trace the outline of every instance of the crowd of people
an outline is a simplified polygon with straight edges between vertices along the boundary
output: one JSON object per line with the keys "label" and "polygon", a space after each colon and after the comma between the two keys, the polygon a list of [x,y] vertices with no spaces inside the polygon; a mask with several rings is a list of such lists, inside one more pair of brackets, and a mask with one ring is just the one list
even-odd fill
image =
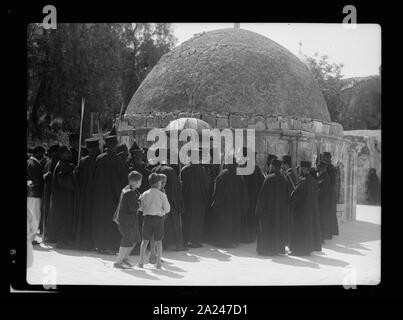
{"label": "crowd of people", "polygon": [[47,151],[39,145],[29,152],[27,163],[27,201],[29,240],[34,246],[39,232],[43,242],[53,244],[57,248],[97,251],[102,254],[117,254],[116,267],[131,266],[127,256],[131,254],[140,254],[139,266],[143,266],[145,250],[150,246],[150,261],[160,267],[162,250],[182,251],[202,247],[204,243],[226,248],[236,247],[241,243],[256,243],[257,254],[268,256],[287,254],[302,256],[321,250],[323,243],[339,233],[336,211],[337,199],[336,183],[337,175],[329,152],[324,152],[315,164],[305,161],[299,163],[295,172],[292,168],[290,156],[286,155],[280,160],[274,155],[268,155],[265,173],[256,164],[252,175],[237,175],[236,168],[248,163],[238,164],[234,158],[233,164],[188,163],[188,165],[170,164],[170,159],[151,164],[147,158],[147,148],[141,148],[135,142],[130,149],[124,144],[119,144],[116,135],[107,136],[101,154],[98,138],[89,138],[79,160],[76,145],[65,146],[53,145]]}

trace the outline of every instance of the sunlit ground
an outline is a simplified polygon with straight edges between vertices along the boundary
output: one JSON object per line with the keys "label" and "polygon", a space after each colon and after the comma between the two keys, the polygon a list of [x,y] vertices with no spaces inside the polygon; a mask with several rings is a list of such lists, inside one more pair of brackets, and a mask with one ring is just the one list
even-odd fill
{"label": "sunlit ground", "polygon": [[[285,285],[351,285],[378,284],[380,280],[380,234],[381,208],[372,206],[357,206],[357,221],[340,223],[340,235],[326,242],[321,253],[316,253],[309,257],[293,257],[289,256],[267,257],[256,256],[255,244],[243,245],[235,249],[223,250],[207,245],[199,249],[193,249],[186,252],[164,252],[163,257],[165,261],[161,270],[156,269],[153,264],[145,264],[143,269],[139,269],[136,265],[133,269],[123,270],[113,268],[114,256],[101,255],[91,252],[55,249],[42,245],[34,248],[34,265],[27,272],[27,281],[32,284],[49,283],[50,276],[59,284],[124,285]],[[134,265],[138,260],[138,256],[131,256],[130,260]]]}

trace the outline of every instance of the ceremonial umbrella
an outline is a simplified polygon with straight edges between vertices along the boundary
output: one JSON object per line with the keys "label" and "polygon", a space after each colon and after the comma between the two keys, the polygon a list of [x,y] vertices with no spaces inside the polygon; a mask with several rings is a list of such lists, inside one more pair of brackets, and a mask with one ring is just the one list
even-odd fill
{"label": "ceremonial umbrella", "polygon": [[196,118],[180,118],[170,122],[165,129],[165,131],[181,131],[185,129],[193,129],[197,131],[199,133],[201,133],[203,129],[210,129],[210,125],[204,121],[200,119]]}
{"label": "ceremonial umbrella", "polygon": [[172,135],[172,131],[177,133],[176,138],[183,130],[190,129],[194,129],[193,133],[198,135],[199,139],[199,146],[203,145],[202,144],[202,140],[201,138],[203,135],[203,130],[205,129],[210,130],[211,128],[209,124],[201,119],[195,118],[189,117],[191,118],[179,118],[172,121],[166,126],[165,131],[171,139]]}

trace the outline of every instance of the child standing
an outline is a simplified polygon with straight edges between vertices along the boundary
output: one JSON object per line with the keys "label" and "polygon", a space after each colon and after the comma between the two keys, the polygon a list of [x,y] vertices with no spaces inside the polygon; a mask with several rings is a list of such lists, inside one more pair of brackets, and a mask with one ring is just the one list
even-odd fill
{"label": "child standing", "polygon": [[150,189],[144,192],[139,199],[141,204],[139,210],[143,211],[144,220],[143,218],[142,235],[143,236],[140,251],[140,260],[138,264],[141,269],[144,263],[144,258],[146,249],[151,238],[154,237],[155,244],[157,251],[157,257],[156,266],[159,270],[161,267],[162,245],[162,241],[164,233],[164,217],[170,210],[170,205],[166,195],[160,190],[162,186],[161,176],[153,172],[149,177],[149,181]]}
{"label": "child standing", "polygon": [[122,190],[118,207],[113,218],[113,221],[118,224],[119,231],[122,237],[117,260],[114,264],[114,268],[125,269],[125,265],[132,268],[132,264],[129,262],[128,257],[136,243],[140,242],[141,238],[138,223],[137,212],[139,208],[139,193],[137,189],[141,186],[142,176],[139,172],[135,171],[129,172],[128,178],[129,184]]}

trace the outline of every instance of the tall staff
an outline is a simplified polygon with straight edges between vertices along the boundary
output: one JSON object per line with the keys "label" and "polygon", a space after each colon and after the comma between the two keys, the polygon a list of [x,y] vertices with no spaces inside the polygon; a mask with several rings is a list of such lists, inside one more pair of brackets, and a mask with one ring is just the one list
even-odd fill
{"label": "tall staff", "polygon": [[86,99],[82,98],[81,111],[80,129],[79,138],[79,142],[78,159],[77,165],[78,167],[81,156],[81,150],[82,132],[83,123],[84,113],[84,108],[85,100]]}

